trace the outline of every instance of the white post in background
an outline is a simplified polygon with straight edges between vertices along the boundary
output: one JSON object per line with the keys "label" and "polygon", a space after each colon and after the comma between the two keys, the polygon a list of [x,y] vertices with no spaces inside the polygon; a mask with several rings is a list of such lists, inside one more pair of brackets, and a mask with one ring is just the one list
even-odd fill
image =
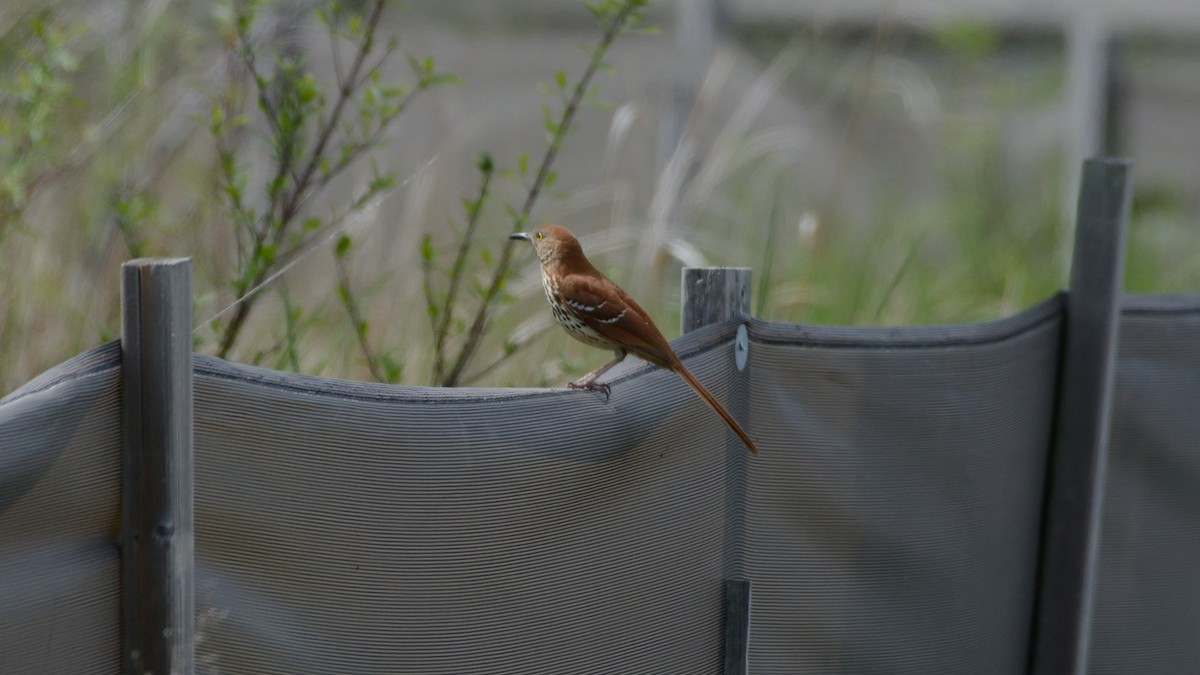
{"label": "white post in background", "polygon": [[667,168],[681,140],[684,127],[693,106],[706,70],[712,59],[717,37],[718,0],[676,0],[675,41],[678,67],[664,95],[664,112],[660,117],[657,167],[659,176]]}
{"label": "white post in background", "polygon": [[[1066,51],[1066,95],[1064,128],[1066,132],[1064,199],[1063,208],[1064,222],[1071,223],[1077,221],[1076,200],[1073,188],[1081,184],[1081,169],[1086,159],[1105,154],[1104,142],[1106,117],[1108,106],[1109,48],[1110,32],[1094,15],[1082,12],[1069,19],[1063,28]],[[1060,247],[1062,268],[1066,269],[1070,260],[1073,233],[1065,230]]]}

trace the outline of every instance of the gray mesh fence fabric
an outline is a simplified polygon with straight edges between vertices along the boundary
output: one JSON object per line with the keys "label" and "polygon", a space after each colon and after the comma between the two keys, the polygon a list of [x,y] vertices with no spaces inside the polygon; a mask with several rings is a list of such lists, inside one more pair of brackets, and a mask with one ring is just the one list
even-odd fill
{"label": "gray mesh fence fabric", "polygon": [[[726,448],[723,425],[673,374],[631,364],[618,377],[607,405],[602,394],[565,390],[435,390],[348,384],[271,373],[198,358],[196,384],[196,474],[198,658],[222,672],[285,673],[712,672],[720,666],[721,590],[730,525],[727,519]],[[723,396],[734,381],[731,346],[722,338],[688,360],[699,376]]]}
{"label": "gray mesh fence fabric", "polygon": [[81,355],[44,374],[0,401],[0,673],[99,673],[119,671],[119,548],[121,419],[119,345],[113,342]]}
{"label": "gray mesh fence fabric", "polygon": [[1115,384],[1108,473],[1103,517],[1091,657],[1092,673],[1195,673],[1200,665],[1200,297],[1129,297],[1123,310]]}
{"label": "gray mesh fence fabric", "polygon": [[750,671],[757,673],[1020,673],[1026,666],[1033,609],[1041,508],[1055,392],[1061,307],[1054,300],[1005,321],[952,328],[830,329],[763,325],[754,330],[751,428],[764,447],[762,458],[748,463],[743,567],[754,588]]}
{"label": "gray mesh fence fabric", "polygon": [[[1021,673],[1028,668],[1047,454],[1052,435],[1062,303],[1056,298],[1008,319],[976,325],[929,328],[844,329],[751,322],[750,366],[742,373],[733,366],[732,326],[701,330],[675,342],[690,368],[744,419],[764,452],[753,458],[676,376],[632,362],[615,371],[611,398],[583,391],[391,387],[279,373],[197,356],[195,386],[197,672],[204,673],[714,673],[721,666],[722,579],[738,576],[753,581],[750,666],[753,673]],[[118,547],[120,435],[119,351],[108,344],[68,362],[0,401],[0,650],[3,672],[116,672],[120,669]],[[1123,316],[1092,657],[1093,673],[1186,672],[1199,660],[1200,489],[1200,298],[1130,298]]]}

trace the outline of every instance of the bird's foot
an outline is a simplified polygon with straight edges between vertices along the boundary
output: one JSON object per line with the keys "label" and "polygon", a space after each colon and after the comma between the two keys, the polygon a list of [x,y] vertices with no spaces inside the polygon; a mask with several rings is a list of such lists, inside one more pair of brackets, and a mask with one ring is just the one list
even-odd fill
{"label": "bird's foot", "polygon": [[605,396],[605,402],[607,403],[611,394],[611,388],[608,384],[600,383],[586,379],[569,382],[567,385],[568,388],[577,389],[582,389],[603,392]]}

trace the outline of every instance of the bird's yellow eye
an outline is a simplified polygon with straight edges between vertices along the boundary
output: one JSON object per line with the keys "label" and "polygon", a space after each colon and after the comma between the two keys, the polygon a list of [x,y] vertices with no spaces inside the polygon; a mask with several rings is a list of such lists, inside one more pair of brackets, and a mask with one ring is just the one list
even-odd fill
{"label": "bird's yellow eye", "polygon": [[536,238],[540,240],[544,238],[544,234],[540,232],[539,232],[535,234]]}

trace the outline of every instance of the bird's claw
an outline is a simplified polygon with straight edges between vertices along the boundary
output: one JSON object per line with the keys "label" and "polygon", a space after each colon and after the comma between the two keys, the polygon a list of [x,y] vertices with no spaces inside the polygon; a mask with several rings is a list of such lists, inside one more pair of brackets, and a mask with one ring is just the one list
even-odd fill
{"label": "bird's claw", "polygon": [[581,389],[604,392],[605,397],[605,402],[607,403],[611,394],[611,388],[608,384],[591,381],[592,382],[568,382],[567,387],[574,389]]}

